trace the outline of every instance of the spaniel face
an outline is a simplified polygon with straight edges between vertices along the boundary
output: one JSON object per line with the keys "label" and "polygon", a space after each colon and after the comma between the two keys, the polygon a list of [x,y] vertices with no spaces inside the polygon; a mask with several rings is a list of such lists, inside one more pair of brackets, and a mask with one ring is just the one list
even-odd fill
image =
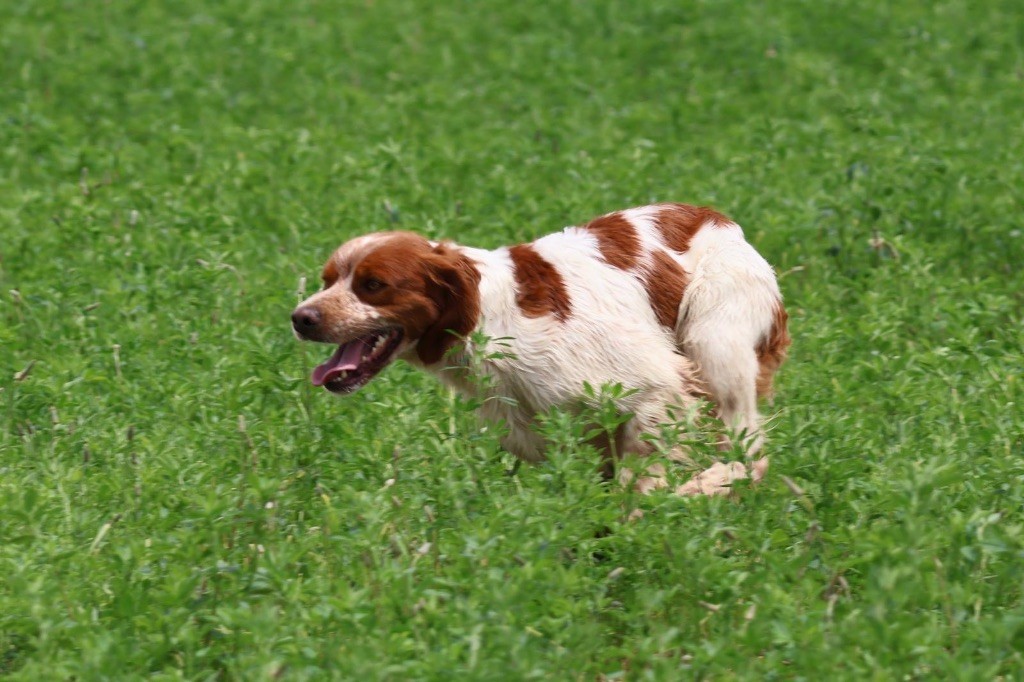
{"label": "spaniel face", "polygon": [[438,362],[447,350],[474,327],[478,314],[477,287],[479,275],[467,257],[443,244],[435,245],[419,235],[402,232],[368,234],[343,244],[327,261],[322,271],[323,289],[302,302],[292,314],[293,328],[299,339],[338,345],[332,356],[314,369],[311,379],[314,384],[336,393],[351,393],[364,385],[398,357],[416,358],[426,366]]}

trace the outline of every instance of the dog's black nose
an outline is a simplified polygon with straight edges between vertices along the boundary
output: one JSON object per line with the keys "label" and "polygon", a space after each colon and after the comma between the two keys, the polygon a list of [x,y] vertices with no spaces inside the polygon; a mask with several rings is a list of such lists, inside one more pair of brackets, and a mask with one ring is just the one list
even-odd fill
{"label": "dog's black nose", "polygon": [[296,331],[302,333],[314,330],[319,324],[321,320],[321,313],[317,308],[309,306],[297,308],[293,313],[291,317],[293,326]]}

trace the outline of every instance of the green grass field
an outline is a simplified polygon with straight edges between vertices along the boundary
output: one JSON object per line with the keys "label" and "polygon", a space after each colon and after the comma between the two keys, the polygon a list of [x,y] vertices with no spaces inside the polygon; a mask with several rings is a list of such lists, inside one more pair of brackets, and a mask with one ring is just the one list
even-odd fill
{"label": "green grass field", "polygon": [[[1011,679],[1024,677],[1024,142],[1024,9],[1018,0],[910,2],[785,0],[778,3],[348,0],[99,3],[9,0],[0,4],[0,674],[14,680],[187,679]],[[780,274],[795,342],[771,412],[771,475],[732,499],[641,498],[599,480],[575,423],[551,418],[552,460],[510,476],[495,431],[477,428],[472,406],[400,364],[358,394],[342,401],[310,386],[307,375],[326,350],[294,341],[287,320],[305,276],[313,287],[321,262],[337,243],[358,233],[398,227],[486,247],[527,240],[604,212],[661,199],[712,204],[737,219]]]}

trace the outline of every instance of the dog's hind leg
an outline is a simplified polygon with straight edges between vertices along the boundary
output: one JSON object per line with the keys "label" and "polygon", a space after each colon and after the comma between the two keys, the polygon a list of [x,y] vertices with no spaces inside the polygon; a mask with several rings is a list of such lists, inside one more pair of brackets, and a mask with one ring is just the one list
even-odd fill
{"label": "dog's hind leg", "polygon": [[[723,337],[691,336],[687,341],[685,348],[690,357],[699,365],[706,388],[715,406],[715,411],[731,435],[740,442],[746,455],[750,458],[762,449],[764,440],[757,403],[756,383],[759,371],[759,366],[754,349],[723,335]],[[727,448],[730,443],[726,442],[722,445]]]}
{"label": "dog's hind leg", "polygon": [[784,358],[789,339],[785,329],[786,317],[773,271],[748,243],[713,231],[698,248],[701,252],[682,300],[677,333],[681,352],[693,361],[721,420],[734,438],[741,443],[747,462],[718,463],[676,491],[682,494],[715,494],[726,492],[732,481],[741,478],[761,479],[768,467],[767,458],[754,459],[763,448],[764,436],[757,401],[759,394],[769,393],[772,375]]}
{"label": "dog's hind leg", "polygon": [[[686,350],[700,367],[708,393],[713,401],[718,415],[733,437],[741,441],[746,461],[717,462],[675,490],[678,495],[716,495],[729,493],[733,481],[749,478],[756,482],[763,477],[768,467],[768,457],[755,458],[763,447],[764,437],[757,405],[756,383],[759,372],[759,364],[754,349],[735,342],[730,343],[727,337],[715,339],[704,336],[690,337]],[[727,448],[731,445],[727,438],[721,445]]]}

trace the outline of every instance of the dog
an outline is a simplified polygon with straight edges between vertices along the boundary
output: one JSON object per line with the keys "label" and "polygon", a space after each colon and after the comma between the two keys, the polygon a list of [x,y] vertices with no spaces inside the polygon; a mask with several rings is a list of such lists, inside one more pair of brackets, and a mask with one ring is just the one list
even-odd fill
{"label": "dog", "polygon": [[[594,400],[592,387],[622,385],[615,404],[625,420],[613,433],[597,435],[592,442],[609,461],[625,454],[650,455],[665,423],[707,398],[733,436],[741,439],[747,462],[717,463],[675,490],[680,494],[723,494],[735,479],[762,478],[768,458],[756,459],[765,442],[757,398],[771,395],[773,376],[785,359],[790,342],[785,308],[773,269],[745,239],[740,226],[712,208],[666,203],[613,212],[524,244],[490,250],[434,241],[410,232],[376,232],[342,243],[322,268],[323,289],[304,300],[292,313],[292,326],[298,339],[337,345],[330,358],[312,370],[312,383],[339,395],[355,392],[398,358],[427,371],[455,390],[483,397],[483,418],[507,425],[502,446],[523,461],[542,461],[546,444],[535,428],[537,416],[555,407],[575,409]],[[637,484],[644,491],[664,485],[663,467],[654,464]]]}

